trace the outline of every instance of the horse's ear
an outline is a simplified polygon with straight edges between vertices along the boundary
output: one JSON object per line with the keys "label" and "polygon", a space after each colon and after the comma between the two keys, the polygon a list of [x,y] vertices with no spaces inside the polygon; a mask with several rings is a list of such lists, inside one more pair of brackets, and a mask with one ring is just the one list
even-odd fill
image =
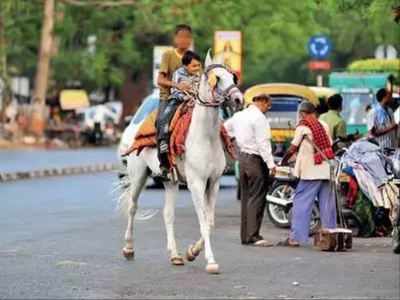
{"label": "horse's ear", "polygon": [[213,89],[214,89],[217,84],[217,82],[218,80],[216,75],[214,71],[212,69],[208,74],[208,78],[207,78],[209,86]]}
{"label": "horse's ear", "polygon": [[215,57],[214,58],[213,63],[214,61],[214,64],[224,65],[224,56],[222,52],[221,54],[220,54]]}
{"label": "horse's ear", "polygon": [[213,60],[211,56],[211,49],[209,49],[207,53],[206,59],[205,60],[204,67],[206,68],[211,65],[213,64]]}

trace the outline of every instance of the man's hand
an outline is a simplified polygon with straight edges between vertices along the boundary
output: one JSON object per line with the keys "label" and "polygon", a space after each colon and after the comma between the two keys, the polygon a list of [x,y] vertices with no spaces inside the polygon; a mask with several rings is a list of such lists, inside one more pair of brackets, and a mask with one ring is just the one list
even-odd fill
{"label": "man's hand", "polygon": [[270,176],[274,177],[276,174],[276,167],[272,167],[274,168],[270,169]]}
{"label": "man's hand", "polygon": [[181,91],[189,91],[191,90],[191,86],[188,82],[182,81],[175,85],[175,87]]}

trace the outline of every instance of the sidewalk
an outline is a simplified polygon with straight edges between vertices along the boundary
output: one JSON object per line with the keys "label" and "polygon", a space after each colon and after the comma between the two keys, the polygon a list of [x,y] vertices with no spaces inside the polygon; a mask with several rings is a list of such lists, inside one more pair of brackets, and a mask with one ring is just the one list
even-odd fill
{"label": "sidewalk", "polygon": [[99,148],[89,148],[65,150],[29,149],[14,149],[0,150],[0,181],[11,181],[21,179],[25,179],[52,176],[78,174],[98,172],[109,171],[118,169],[118,160],[116,151],[116,147],[103,147]]}

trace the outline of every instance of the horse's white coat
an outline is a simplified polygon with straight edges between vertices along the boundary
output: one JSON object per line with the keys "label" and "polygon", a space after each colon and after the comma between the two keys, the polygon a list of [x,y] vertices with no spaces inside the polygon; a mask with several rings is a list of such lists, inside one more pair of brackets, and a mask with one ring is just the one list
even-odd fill
{"label": "horse's white coat", "polygon": [[[197,247],[205,246],[205,255],[208,265],[208,270],[218,271],[218,267],[212,250],[210,236],[215,220],[215,206],[219,189],[219,179],[223,173],[226,163],[222,142],[220,136],[220,123],[218,107],[210,107],[196,104],[193,111],[192,119],[185,143],[185,155],[176,162],[180,174],[184,174],[188,187],[191,192],[194,205],[199,220],[201,239],[196,243]],[[148,170],[155,174],[160,173],[159,163],[156,148],[145,148],[138,157],[134,152],[128,158],[127,167],[130,184],[130,195],[124,199],[129,202],[128,209],[128,224],[125,235],[125,250],[133,250],[133,235],[134,219],[137,208],[138,197],[149,175]],[[165,184],[165,203],[163,213],[167,236],[167,247],[170,257],[179,257],[178,247],[175,238],[174,222],[175,216],[175,203],[178,192],[178,185],[170,182]],[[232,74],[223,68],[218,67],[212,70],[218,79],[217,90],[224,91],[234,83]],[[203,101],[212,102],[213,98],[212,89],[209,85],[205,76],[203,75],[200,84],[199,95]],[[231,99],[243,101],[242,95],[238,89],[234,88],[233,93],[229,93]]]}

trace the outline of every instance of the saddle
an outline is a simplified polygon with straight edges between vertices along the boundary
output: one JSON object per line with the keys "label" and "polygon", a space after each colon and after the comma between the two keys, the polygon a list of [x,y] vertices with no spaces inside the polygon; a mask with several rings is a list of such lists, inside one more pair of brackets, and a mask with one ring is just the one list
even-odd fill
{"label": "saddle", "polygon": [[[193,108],[193,103],[189,102],[185,102],[180,105],[179,106],[171,121],[169,129],[170,130],[169,153],[170,166],[176,166],[176,158],[185,153],[185,143],[192,116]],[[149,115],[143,122],[138,131],[131,146],[123,155],[127,155],[135,151],[137,156],[147,147],[157,147],[157,141],[156,134],[157,136],[156,122],[158,111],[158,109]],[[236,159],[235,148],[225,128],[221,122],[220,132],[224,147],[229,156]]]}

